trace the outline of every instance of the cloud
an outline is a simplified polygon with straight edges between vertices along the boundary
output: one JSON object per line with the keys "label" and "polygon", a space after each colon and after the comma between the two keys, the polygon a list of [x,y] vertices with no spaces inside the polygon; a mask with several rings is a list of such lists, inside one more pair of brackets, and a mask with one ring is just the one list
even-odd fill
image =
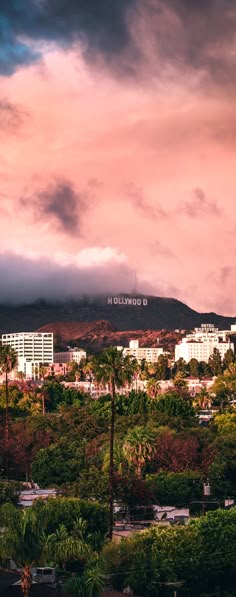
{"label": "cloud", "polygon": [[52,222],[52,224],[67,234],[76,234],[81,233],[82,217],[88,207],[87,197],[85,192],[78,193],[70,182],[65,180],[59,180],[55,183],[50,185],[45,189],[35,194],[34,198],[23,198],[19,201],[23,207],[27,208],[33,205],[35,221],[43,221]]}
{"label": "cloud", "polygon": [[8,100],[4,98],[0,98],[0,132],[4,130],[11,131],[13,130],[16,131],[23,121],[23,115],[25,116],[24,111],[19,108],[19,107]]}
{"label": "cloud", "polygon": [[169,247],[164,245],[160,242],[158,241],[156,241],[150,245],[150,253],[153,255],[170,259],[176,259],[176,255],[174,253]]}
{"label": "cloud", "polygon": [[236,8],[230,0],[130,0],[20,0],[1,0],[1,14],[3,15],[0,26],[1,51],[0,56],[0,73],[8,75],[20,66],[37,60],[43,53],[42,42],[57,44],[64,48],[75,46],[79,43],[88,61],[93,64],[102,57],[104,61],[115,74],[141,78],[145,71],[151,71],[157,82],[174,68],[181,72],[186,68],[195,70],[203,76],[207,74],[212,80],[229,85],[236,83],[235,64],[235,42]]}
{"label": "cloud", "polygon": [[218,216],[220,215],[220,211],[215,201],[212,201],[207,198],[204,192],[201,188],[197,188],[193,190],[192,196],[192,200],[183,204],[178,210],[179,213],[182,213],[192,218],[202,217],[205,214],[209,214],[213,215]]}
{"label": "cloud", "polygon": [[55,42],[65,47],[80,41],[88,54],[94,54],[99,51],[108,57],[117,52],[128,43],[129,34],[126,24],[126,15],[128,8],[134,4],[134,0],[91,0],[21,0],[21,3],[16,0],[1,0],[1,12],[3,16],[0,25],[1,52],[0,57],[0,72],[4,75],[10,74],[22,64],[28,64],[36,60],[42,51],[40,47],[36,50],[32,44],[33,41],[40,41]]}
{"label": "cloud", "polygon": [[155,206],[150,205],[150,204],[146,199],[143,190],[139,187],[132,183],[129,183],[125,188],[126,198],[131,202],[135,209],[137,209],[141,212],[143,216],[154,219],[159,218],[163,218],[167,215],[165,211],[156,201]]}
{"label": "cloud", "polygon": [[[0,255],[0,277],[1,281],[0,296],[0,305],[9,302],[15,304],[28,303],[39,298],[62,300],[68,298],[75,298],[82,295],[126,292],[132,292],[133,276],[133,270],[115,252],[106,250],[99,252],[96,261],[93,250],[88,259],[89,253],[77,257],[69,263],[64,264],[40,258],[29,258],[21,255],[5,254]],[[143,288],[150,291],[151,287],[146,283]]]}

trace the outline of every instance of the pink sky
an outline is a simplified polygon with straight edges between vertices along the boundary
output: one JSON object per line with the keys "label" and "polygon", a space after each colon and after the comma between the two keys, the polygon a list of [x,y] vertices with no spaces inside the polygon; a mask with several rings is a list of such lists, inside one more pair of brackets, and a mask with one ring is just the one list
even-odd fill
{"label": "pink sky", "polygon": [[[1,213],[0,226],[2,262],[8,265],[9,276],[3,277],[6,288],[11,276],[11,264],[15,254],[36,270],[38,262],[43,259],[46,277],[49,266],[74,267],[79,276],[83,272],[83,292],[95,272],[97,290],[108,290],[132,291],[133,271],[138,270],[138,291],[179,298],[198,310],[213,311],[236,316],[236,287],[235,264],[236,236],[235,205],[236,177],[236,115],[234,87],[211,79],[204,66],[197,69],[189,64],[163,61],[152,30],[155,22],[141,9],[129,18],[130,35],[139,39],[142,49],[138,72],[133,78],[119,75],[107,67],[99,52],[93,62],[85,59],[79,43],[65,50],[55,43],[34,42],[35,50],[40,45],[41,59],[28,66],[22,66],[9,75],[0,77],[0,133]],[[162,28],[172,26],[181,34],[180,22],[171,10],[162,15]],[[213,44],[209,51],[217,58],[217,47]],[[129,60],[124,50],[122,60]]]}

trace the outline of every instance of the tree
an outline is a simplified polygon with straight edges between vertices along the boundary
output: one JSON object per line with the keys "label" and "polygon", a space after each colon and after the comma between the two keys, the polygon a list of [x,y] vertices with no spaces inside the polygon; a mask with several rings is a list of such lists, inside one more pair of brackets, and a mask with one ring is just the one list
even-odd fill
{"label": "tree", "polygon": [[92,550],[85,535],[86,523],[82,518],[75,520],[72,530],[70,532],[66,529],[65,525],[61,524],[56,531],[48,536],[45,547],[45,551],[47,556],[47,560],[53,562],[54,565],[63,564],[70,561],[79,560],[83,569],[86,560],[92,555]]}
{"label": "tree", "polygon": [[228,368],[230,365],[235,363],[235,355],[232,349],[231,348],[227,350],[224,356],[223,361],[224,368],[228,369]]}
{"label": "tree", "polygon": [[205,378],[211,378],[212,374],[209,364],[204,361],[200,361],[199,364],[199,375],[200,379]]}
{"label": "tree", "polygon": [[[135,593],[143,597],[173,595],[173,589],[178,587],[178,581],[184,581],[183,594],[193,597],[197,597],[205,595],[225,595],[224,590],[231,590],[235,588],[236,578],[236,507],[228,511],[218,510],[198,519],[192,520],[189,525],[185,526],[164,527],[156,525],[141,533],[135,533],[119,544],[105,544],[103,552],[108,574],[112,575],[114,584],[121,590],[128,584]],[[172,585],[172,592],[166,592],[164,587],[168,583]]]}
{"label": "tree", "polygon": [[31,509],[36,512],[38,517],[41,521],[47,535],[51,534],[56,532],[60,525],[64,525],[69,533],[73,532],[75,521],[81,518],[87,523],[87,533],[93,537],[97,532],[99,528],[101,539],[101,543],[103,542],[108,530],[108,510],[106,505],[93,500],[84,500],[76,498],[64,497],[58,497],[45,500],[36,499]]}
{"label": "tree", "polygon": [[201,388],[195,395],[193,400],[193,404],[195,408],[199,408],[202,409],[207,408],[211,408],[212,402],[212,397],[209,393],[206,388]]}
{"label": "tree", "polygon": [[20,472],[21,478],[24,473],[26,477],[26,481],[32,481],[31,470],[32,463],[35,459],[37,452],[51,443],[53,438],[53,432],[46,418],[41,416],[33,416],[27,418],[19,419],[11,424],[11,434],[9,444],[9,457],[11,457],[11,464],[14,466],[15,474]]}
{"label": "tree", "polygon": [[41,523],[34,512],[30,509],[21,511],[10,504],[7,504],[0,509],[0,516],[1,526],[4,529],[1,535],[0,552],[0,556],[2,561],[12,558],[19,568],[22,568],[21,582],[22,592],[25,597],[29,597],[30,588],[32,583],[32,579],[31,570],[34,563],[38,563],[42,556],[46,540]]}
{"label": "tree", "polygon": [[152,377],[147,382],[147,391],[148,395],[152,398],[156,398],[160,391],[161,386],[158,380]]}
{"label": "tree", "polygon": [[223,375],[219,375],[210,389],[212,395],[215,396],[214,402],[222,407],[229,405],[231,400],[235,399],[236,395],[236,373],[234,364],[230,364],[228,369],[225,370]]}
{"label": "tree", "polygon": [[16,506],[18,504],[20,491],[21,487],[21,484],[16,481],[0,481],[0,506],[1,506],[6,503],[11,503]]}
{"label": "tree", "polygon": [[162,354],[160,354],[158,358],[157,366],[156,371],[156,377],[160,380],[166,380],[170,378],[170,371],[168,358],[166,355]]}
{"label": "tree", "polygon": [[109,385],[111,397],[111,411],[110,434],[110,455],[109,478],[109,505],[110,513],[109,534],[109,538],[112,539],[113,517],[114,467],[113,455],[114,447],[114,434],[115,412],[115,405],[116,389],[123,388],[126,382],[131,383],[136,367],[136,362],[128,356],[124,356],[122,351],[121,351],[116,348],[107,348],[96,358],[94,358],[92,366],[95,378],[98,382]]}
{"label": "tree", "polygon": [[133,465],[136,471],[138,477],[141,478],[143,469],[147,461],[151,460],[155,452],[155,435],[143,427],[136,427],[129,431],[126,438],[125,442],[123,445],[123,451],[129,463]]}
{"label": "tree", "polygon": [[189,362],[189,372],[191,377],[199,378],[200,370],[200,368],[198,360],[194,358],[192,358]]}
{"label": "tree", "polygon": [[176,393],[173,392],[172,394],[166,394],[160,397],[155,400],[155,411],[165,413],[169,416],[182,417],[187,418],[191,417],[195,417],[195,413],[193,408],[186,399],[183,398]]}
{"label": "tree", "polygon": [[32,466],[32,475],[34,480],[38,483],[40,487],[46,487],[56,485],[61,485],[67,482],[75,482],[84,466],[85,454],[85,442],[81,441],[74,441],[68,442],[68,439],[64,440],[62,439],[59,443],[53,444],[38,451]]}
{"label": "tree", "polygon": [[178,434],[172,431],[167,428],[167,430],[161,430],[156,440],[156,450],[152,464],[152,469],[156,470],[174,472],[184,472],[190,470],[199,470],[206,471],[213,460],[215,456],[215,450],[211,449],[209,445],[205,445],[205,442],[195,434],[191,433]]}
{"label": "tree", "polygon": [[9,456],[8,452],[9,444],[9,397],[8,378],[8,374],[16,367],[17,359],[17,354],[15,350],[9,345],[0,345],[0,368],[2,373],[5,373],[5,395],[6,399],[5,416],[5,442],[6,464],[6,476],[8,479],[9,467]]}
{"label": "tree", "polygon": [[85,569],[84,574],[82,575],[71,578],[66,581],[65,586],[66,594],[75,597],[102,597],[104,593],[103,591],[105,583],[105,577],[101,565],[96,561],[94,565],[91,561]]}
{"label": "tree", "polygon": [[183,360],[185,359],[182,358],[178,359],[179,360],[175,362],[172,368],[171,375],[173,379],[176,375],[176,374],[180,374],[184,377],[188,377],[189,373],[189,371],[188,364]]}
{"label": "tree", "polygon": [[214,377],[222,373],[222,361],[220,353],[218,349],[214,347],[212,355],[209,358],[208,363]]}
{"label": "tree", "polygon": [[162,471],[148,476],[146,480],[147,486],[152,493],[155,503],[162,505],[171,505],[177,507],[188,506],[191,500],[198,500],[202,498],[202,481],[203,477],[201,473],[191,471],[179,472],[174,472]]}

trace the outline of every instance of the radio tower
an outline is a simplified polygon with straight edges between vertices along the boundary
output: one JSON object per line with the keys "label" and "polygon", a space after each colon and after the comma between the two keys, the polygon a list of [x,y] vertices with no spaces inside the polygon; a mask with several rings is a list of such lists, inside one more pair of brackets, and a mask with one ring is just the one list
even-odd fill
{"label": "radio tower", "polygon": [[135,269],[134,274],[134,282],[132,294],[135,295],[137,294],[137,272]]}

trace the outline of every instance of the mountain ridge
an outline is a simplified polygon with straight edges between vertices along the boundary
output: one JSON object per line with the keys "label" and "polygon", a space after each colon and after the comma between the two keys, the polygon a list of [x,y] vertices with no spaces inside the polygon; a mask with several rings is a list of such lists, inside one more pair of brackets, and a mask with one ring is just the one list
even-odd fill
{"label": "mountain ridge", "polygon": [[70,346],[77,346],[90,352],[95,353],[110,346],[119,346],[128,347],[130,340],[139,340],[140,347],[151,347],[162,346],[167,351],[173,351],[175,345],[180,339],[182,335],[174,331],[154,330],[130,330],[120,331],[116,329],[107,321],[99,321],[95,322],[58,322],[47,324],[36,331],[41,332],[54,332],[56,351],[66,349],[69,343]]}
{"label": "mountain ridge", "polygon": [[[84,322],[107,321],[119,331],[131,330],[157,330],[191,329],[198,326],[202,323],[212,323],[221,328],[227,328],[236,321],[236,317],[229,317],[212,313],[201,313],[194,310],[180,300],[167,297],[157,297],[138,294],[136,296],[122,293],[118,295],[112,295],[82,296],[77,299],[50,301],[42,299],[23,305],[0,305],[0,330],[7,333],[25,331],[33,331],[53,322]],[[131,304],[121,304],[124,298],[130,299]],[[146,304],[142,303],[145,299]]]}

